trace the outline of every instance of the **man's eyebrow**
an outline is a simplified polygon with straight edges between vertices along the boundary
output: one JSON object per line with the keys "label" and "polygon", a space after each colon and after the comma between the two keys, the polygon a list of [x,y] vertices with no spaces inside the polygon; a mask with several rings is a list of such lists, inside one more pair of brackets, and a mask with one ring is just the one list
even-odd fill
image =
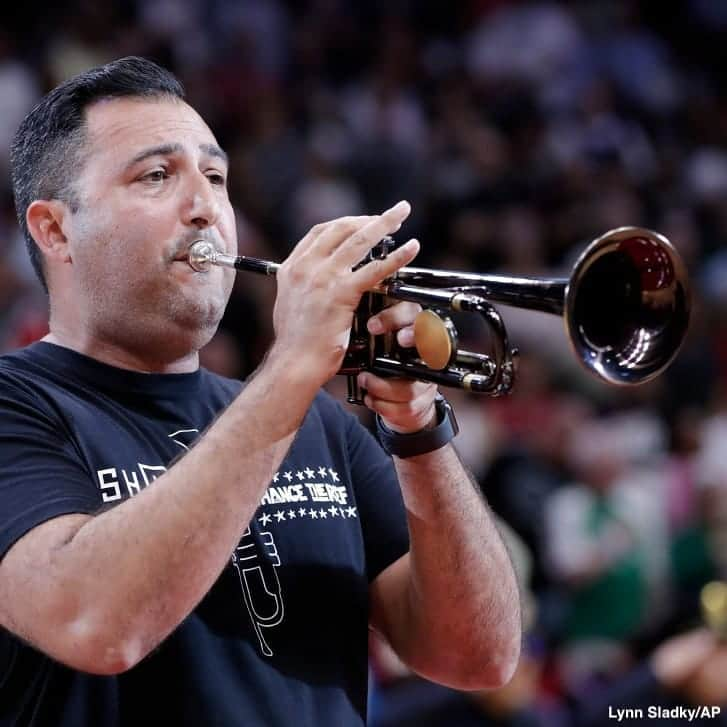
{"label": "man's eyebrow", "polygon": [[228,156],[225,151],[215,144],[206,144],[200,144],[199,149],[203,152],[210,156],[219,158],[223,160],[227,165],[229,162]]}
{"label": "man's eyebrow", "polygon": [[182,145],[178,143],[166,143],[145,149],[140,152],[128,163],[127,168],[129,168],[151,157],[158,156],[167,156],[180,153],[183,149]]}
{"label": "man's eyebrow", "polygon": [[[126,167],[129,168],[151,157],[158,156],[169,156],[183,152],[183,146],[179,143],[167,143],[144,149],[132,158]],[[228,156],[225,151],[215,144],[204,143],[199,145],[199,150],[210,156],[222,159],[227,165],[228,161]]]}

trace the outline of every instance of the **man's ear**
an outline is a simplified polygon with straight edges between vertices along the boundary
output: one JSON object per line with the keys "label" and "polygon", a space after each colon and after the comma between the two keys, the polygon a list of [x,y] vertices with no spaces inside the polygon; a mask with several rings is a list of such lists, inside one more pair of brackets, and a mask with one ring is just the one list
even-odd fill
{"label": "man's ear", "polygon": [[26,221],[30,234],[47,259],[62,262],[71,262],[71,257],[67,239],[64,233],[64,225],[69,211],[67,205],[59,200],[35,200],[29,206],[26,213]]}

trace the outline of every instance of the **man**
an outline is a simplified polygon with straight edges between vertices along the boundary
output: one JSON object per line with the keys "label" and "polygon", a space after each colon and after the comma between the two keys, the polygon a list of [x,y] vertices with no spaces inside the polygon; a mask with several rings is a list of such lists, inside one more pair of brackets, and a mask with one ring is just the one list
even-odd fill
{"label": "man", "polygon": [[[244,387],[198,368],[198,352],[216,330],[232,285],[233,271],[194,272],[184,260],[191,242],[202,238],[230,254],[236,247],[234,217],[226,189],[227,160],[208,127],[187,103],[176,79],[149,61],[130,57],[84,73],[50,92],[20,126],[13,148],[13,178],[18,212],[32,257],[50,293],[50,333],[42,342],[1,359],[0,373],[0,647],[0,723],[16,725],[353,725],[365,722],[367,624],[381,632],[411,669],[462,689],[502,685],[515,669],[520,637],[517,589],[508,556],[486,510],[448,441],[446,415],[429,384],[361,376],[369,407],[380,414],[393,463],[349,414],[319,390],[341,365],[354,310],[363,292],[413,259],[419,247],[413,240],[386,258],[352,270],[381,237],[396,231],[410,212],[404,202],[379,215],[341,219],[312,228],[280,268],[274,316],[275,340],[260,368]],[[372,318],[369,328],[394,331],[410,346],[414,307],[401,303]]]}

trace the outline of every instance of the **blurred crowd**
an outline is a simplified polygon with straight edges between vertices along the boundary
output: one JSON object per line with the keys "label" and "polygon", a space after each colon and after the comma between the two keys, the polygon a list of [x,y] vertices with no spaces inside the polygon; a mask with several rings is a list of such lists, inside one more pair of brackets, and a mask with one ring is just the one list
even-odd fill
{"label": "blurred crowd", "polygon": [[[566,277],[584,245],[607,230],[625,225],[646,226],[668,236],[686,260],[692,287],[692,320],[685,344],[671,368],[654,382],[635,388],[613,388],[588,377],[571,351],[560,317],[502,308],[512,341],[522,352],[515,394],[496,401],[450,392],[460,423],[459,447],[502,525],[521,577],[527,634],[522,662],[511,686],[500,692],[464,695],[420,681],[395,660],[384,644],[372,639],[372,725],[598,725],[608,720],[608,706],[725,703],[727,695],[713,685],[726,666],[722,648],[699,626],[699,593],[705,582],[727,577],[727,81],[724,69],[727,4],[718,2],[554,2],[395,0],[117,0],[111,3],[77,2],[4,7],[0,17],[0,351],[8,351],[43,336],[47,323],[46,300],[34,279],[17,226],[7,170],[9,142],[20,120],[44,91],[78,71],[126,54],[149,56],[175,71],[231,158],[230,193],[238,215],[240,252],[280,261],[312,224],[338,216],[381,211],[399,199],[409,199],[414,211],[403,233],[423,241],[418,264],[452,270]],[[274,283],[240,273],[222,328],[204,352],[205,365],[227,375],[244,376],[254,369],[270,342]],[[480,330],[464,319],[459,330],[468,347],[487,346]]]}

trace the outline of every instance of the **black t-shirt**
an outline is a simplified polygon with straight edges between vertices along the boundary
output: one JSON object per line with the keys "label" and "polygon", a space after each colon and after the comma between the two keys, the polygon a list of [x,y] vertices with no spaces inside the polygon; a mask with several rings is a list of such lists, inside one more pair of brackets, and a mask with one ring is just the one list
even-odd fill
{"label": "black t-shirt", "polygon": [[[343,726],[364,724],[367,675],[368,582],[409,548],[401,495],[391,461],[357,420],[326,394],[319,394],[225,570],[200,604],[154,652],[127,673],[110,677],[84,674],[57,663],[0,628],[0,725],[51,725],[55,727],[167,725],[270,727],[280,725]],[[0,359],[0,558],[27,531],[51,518],[70,513],[95,513],[141,492],[166,470],[239,392],[242,384],[201,370],[187,374],[145,374],[116,369],[57,345],[39,343]]]}

